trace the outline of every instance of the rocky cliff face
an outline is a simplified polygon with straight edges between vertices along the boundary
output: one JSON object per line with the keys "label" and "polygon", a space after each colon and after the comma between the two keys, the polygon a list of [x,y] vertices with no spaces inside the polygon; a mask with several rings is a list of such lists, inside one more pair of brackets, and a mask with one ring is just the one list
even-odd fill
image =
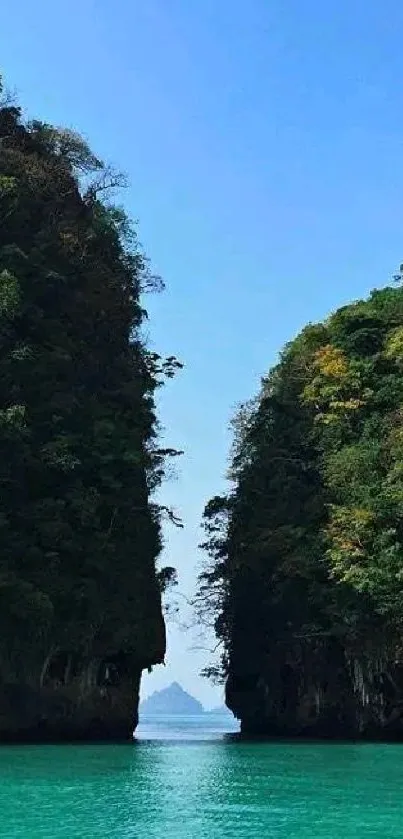
{"label": "rocky cliff face", "polygon": [[226,690],[227,705],[241,721],[241,730],[245,735],[307,737],[346,739],[354,738],[362,739],[403,740],[403,667],[400,650],[386,650],[372,644],[346,648],[336,639],[317,640],[310,639],[285,650],[279,645],[271,650],[260,667],[235,667],[228,678]]}
{"label": "rocky cliff face", "polygon": [[3,684],[0,691],[0,742],[50,742],[103,740],[118,741],[130,741],[138,722],[139,690],[142,670],[164,661],[165,651],[165,626],[161,615],[159,622],[154,627],[154,644],[146,654],[140,651],[136,654],[96,652],[89,656],[82,656],[73,651],[57,651],[47,656],[40,672],[33,673],[31,679],[26,672],[19,680],[16,673],[13,679]]}
{"label": "rocky cliff face", "polygon": [[244,732],[283,735],[403,739],[402,705],[403,689],[401,645],[403,588],[403,469],[403,264],[393,286],[372,293],[369,298],[341,308],[321,323],[309,325],[281,352],[278,364],[264,377],[258,397],[240,408],[233,422],[234,433],[228,494],[211,498],[204,512],[205,548],[209,560],[200,578],[199,603],[212,616],[223,656],[210,672],[228,677],[227,704],[241,720]]}
{"label": "rocky cliff face", "polygon": [[159,447],[155,392],[180,364],[171,355],[167,360],[148,350],[143,332],[146,316],[141,293],[161,286],[152,276],[128,217],[107,198],[110,173],[77,134],[35,120],[26,123],[20,109],[3,96],[0,83],[0,408],[0,742],[130,738],[136,723],[141,670],[165,659],[165,633],[160,598],[173,578],[173,568],[156,570],[162,546],[161,529],[162,510],[152,497],[164,478],[166,458],[177,452]]}

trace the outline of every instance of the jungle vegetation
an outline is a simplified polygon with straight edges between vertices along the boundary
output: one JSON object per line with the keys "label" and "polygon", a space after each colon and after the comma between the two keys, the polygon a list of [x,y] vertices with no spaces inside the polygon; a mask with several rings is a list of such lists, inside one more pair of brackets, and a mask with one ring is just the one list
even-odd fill
{"label": "jungle vegetation", "polygon": [[164,359],[147,347],[142,327],[147,317],[142,300],[143,292],[160,290],[162,282],[154,277],[126,212],[111,199],[123,180],[102,163],[78,134],[35,120],[25,121],[20,108],[3,93],[0,105],[0,672],[1,679],[38,683],[38,675],[56,650],[73,650],[76,657],[98,654],[133,656],[142,666],[163,657],[161,593],[174,579],[174,569],[157,570],[156,562],[162,548],[161,517],[174,515],[157,504],[153,496],[164,477],[166,459],[178,452],[160,447],[154,392],[180,366],[174,357]]}
{"label": "jungle vegetation", "polygon": [[297,639],[337,637],[345,649],[361,647],[376,638],[399,658],[403,625],[403,280],[399,273],[390,286],[373,292],[368,298],[342,307],[323,322],[309,325],[283,349],[277,364],[264,376],[258,396],[240,408],[234,419],[228,493],[210,499],[204,511],[204,550],[208,553],[200,576],[196,605],[200,620],[213,624],[222,655],[208,670],[208,675],[224,680],[243,661],[253,658],[258,673],[268,649],[274,644],[293,645]]}

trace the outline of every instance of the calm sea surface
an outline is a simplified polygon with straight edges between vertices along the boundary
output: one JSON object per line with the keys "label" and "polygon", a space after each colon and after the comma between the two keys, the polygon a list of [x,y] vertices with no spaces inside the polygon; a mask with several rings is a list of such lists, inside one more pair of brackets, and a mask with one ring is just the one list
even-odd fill
{"label": "calm sea surface", "polygon": [[376,745],[246,744],[227,739],[223,733],[234,725],[224,719],[210,718],[144,720],[138,730],[138,739],[134,745],[114,746],[13,747],[0,749],[0,836],[9,839],[150,839],[310,839],[403,839],[403,747]]}

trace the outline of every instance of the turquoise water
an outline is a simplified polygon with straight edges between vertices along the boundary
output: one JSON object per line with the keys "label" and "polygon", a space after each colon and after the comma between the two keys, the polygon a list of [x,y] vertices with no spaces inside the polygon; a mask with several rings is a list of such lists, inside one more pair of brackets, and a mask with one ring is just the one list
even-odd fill
{"label": "turquoise water", "polygon": [[169,726],[166,720],[160,724],[144,721],[138,732],[139,740],[134,745],[118,746],[13,747],[0,749],[0,836],[9,839],[163,839],[306,839],[393,839],[403,837],[403,747],[376,745],[251,744],[228,741],[221,734],[228,725],[223,720],[195,721],[177,721]]}

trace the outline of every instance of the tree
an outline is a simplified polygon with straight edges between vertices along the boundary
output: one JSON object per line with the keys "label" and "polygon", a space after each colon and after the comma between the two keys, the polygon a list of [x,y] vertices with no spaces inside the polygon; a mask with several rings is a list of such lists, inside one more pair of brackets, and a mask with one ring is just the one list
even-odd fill
{"label": "tree", "polygon": [[120,184],[77,134],[36,121],[24,123],[19,108],[5,100],[0,108],[0,534],[2,550],[0,560],[0,678],[39,685],[56,654],[70,654],[69,673],[77,672],[95,657],[123,656],[140,668],[164,659],[165,641],[161,610],[161,593],[173,577],[172,569],[155,570],[161,547],[161,511],[151,496],[164,477],[166,458],[177,452],[159,448],[154,396],[156,388],[180,366],[174,357],[164,360],[146,348],[141,328],[147,315],[141,304],[141,292],[161,285],[153,276],[125,211],[109,202],[109,188]]}
{"label": "tree", "polygon": [[[395,661],[402,634],[403,528],[402,412],[403,390],[403,287],[399,285],[371,293],[369,299],[341,308],[324,323],[307,327],[284,350],[276,367],[263,379],[260,393],[247,410],[243,408],[233,424],[235,433],[229,475],[231,483],[227,497],[206,506],[205,525],[210,535],[204,546],[210,558],[199,580],[198,603],[202,599],[211,611],[216,632],[226,648],[220,673],[239,694],[247,684],[250,695],[258,696],[260,683],[293,694],[280,674],[291,667],[300,681],[296,695],[301,698],[314,678],[314,642],[322,646],[322,681],[326,681],[324,648],[330,657],[329,639],[338,639],[332,653],[338,658],[333,671],[358,655],[357,649],[371,649],[372,662]],[[213,513],[219,509],[227,511],[216,534]],[[290,704],[286,697],[278,702],[273,717]],[[249,712],[242,700],[238,710],[241,717]],[[261,698],[261,719],[266,701]]]}

